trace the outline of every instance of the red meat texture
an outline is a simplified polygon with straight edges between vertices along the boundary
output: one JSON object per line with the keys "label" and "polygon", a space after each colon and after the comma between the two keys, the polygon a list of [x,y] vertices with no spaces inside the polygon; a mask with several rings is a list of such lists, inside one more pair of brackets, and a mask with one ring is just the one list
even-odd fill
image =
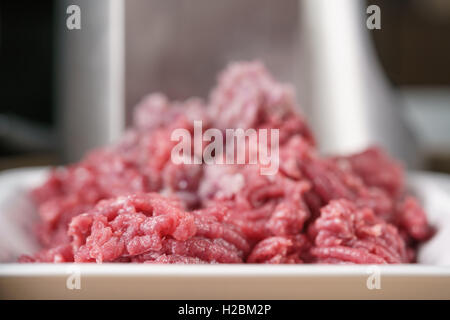
{"label": "red meat texture", "polygon": [[[211,92],[209,99],[191,98],[185,101],[171,101],[161,93],[148,95],[136,106],[133,125],[116,144],[95,150],[87,155],[78,163],[54,169],[45,183],[32,192],[40,217],[36,233],[43,250],[33,255],[19,257],[20,262],[61,262],[182,263],[186,264],[209,263],[334,263],[378,264],[415,262],[416,247],[433,234],[420,203],[405,189],[403,167],[376,145],[353,156],[324,157],[318,153],[313,135],[299,109],[291,86],[277,82],[260,62],[237,62],[229,65],[218,77],[218,84]],[[203,129],[279,129],[279,171],[272,175],[261,175],[259,164],[173,164],[170,152],[177,142],[170,140],[174,129],[185,129],[194,136],[194,120],[201,120]],[[201,157],[200,151],[193,148],[192,155]],[[247,146],[246,152],[253,152],[254,146]]]}

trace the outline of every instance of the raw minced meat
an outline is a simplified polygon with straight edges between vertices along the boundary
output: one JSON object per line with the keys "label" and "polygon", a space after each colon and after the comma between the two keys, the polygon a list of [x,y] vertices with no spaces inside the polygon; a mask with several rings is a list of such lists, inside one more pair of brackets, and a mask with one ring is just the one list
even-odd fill
{"label": "raw minced meat", "polygon": [[[249,251],[249,245],[245,237],[232,225],[224,222],[223,217],[226,211],[209,209],[190,212],[184,210],[180,201],[168,198],[156,193],[146,193],[129,195],[101,201],[92,209],[73,218],[68,227],[68,234],[71,238],[69,251],[66,247],[51,249],[34,257],[38,261],[67,262],[118,262],[187,261],[233,263],[243,262],[244,255]],[[32,261],[33,257],[24,257],[22,261]]]}
{"label": "raw minced meat", "polygon": [[337,262],[368,263],[403,263],[408,262],[408,257],[405,243],[395,226],[388,223],[375,215],[372,209],[368,208],[359,208],[351,202],[347,200],[332,200],[330,203],[321,209],[320,217],[316,219],[309,229],[309,234],[314,240],[314,245],[311,250],[311,254],[315,257],[315,262]]}
{"label": "raw minced meat", "polygon": [[[38,239],[44,249],[34,255],[20,257],[21,262],[71,262],[190,263],[399,263],[414,262],[416,246],[431,236],[432,232],[425,213],[416,199],[406,192],[402,166],[378,147],[373,147],[352,156],[324,157],[317,151],[314,138],[295,100],[292,87],[275,81],[260,61],[231,63],[219,76],[218,83],[207,100],[192,98],[185,101],[172,101],[158,93],[146,96],[135,109],[134,123],[117,143],[91,152],[78,163],[54,169],[45,183],[32,192],[41,218],[36,227]],[[185,129],[193,137],[195,120],[202,121],[203,130],[215,127],[223,132],[227,129],[279,129],[279,169],[274,175],[260,175],[260,164],[176,164],[171,161],[171,152],[176,143],[170,139],[174,129]],[[199,157],[207,145],[204,141],[201,150],[191,150],[194,157]],[[245,154],[255,151],[253,145],[246,145]]]}
{"label": "raw minced meat", "polygon": [[[272,176],[264,176],[260,174],[257,166],[229,167],[230,172],[224,172],[221,165],[211,166],[206,170],[213,171],[219,170],[223,175],[219,177],[213,175],[212,178],[206,175],[203,181],[213,192],[210,199],[204,199],[205,206],[215,206],[219,204],[225,205],[228,211],[226,221],[235,225],[251,240],[258,241],[271,236],[286,236],[299,234],[303,229],[304,224],[310,216],[309,210],[303,198],[304,193],[309,190],[310,184],[306,181],[294,181],[280,175]],[[222,182],[219,187],[227,188],[227,190],[211,187],[210,178],[217,182]]]}

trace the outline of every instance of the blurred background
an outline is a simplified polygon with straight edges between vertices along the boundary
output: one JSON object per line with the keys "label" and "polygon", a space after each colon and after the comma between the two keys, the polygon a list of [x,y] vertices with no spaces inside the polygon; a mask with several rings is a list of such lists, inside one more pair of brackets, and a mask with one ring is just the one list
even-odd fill
{"label": "blurred background", "polygon": [[[162,91],[175,100],[195,96],[206,97],[214,83],[216,75],[229,61],[261,59],[278,79],[295,84],[300,105],[316,132],[323,152],[352,152],[371,143],[379,143],[411,165],[422,169],[450,173],[450,0],[411,0],[385,1],[345,0],[338,1],[308,0],[236,0],[218,1],[196,0],[122,0],[33,1],[8,0],[0,2],[0,170],[17,167],[59,164],[78,160],[86,150],[115,140],[130,122],[133,107],[147,92]],[[81,30],[70,30],[66,28],[67,8],[71,4],[78,4],[81,10]],[[365,11],[371,4],[380,7],[381,29],[368,30],[366,21],[370,15]]]}

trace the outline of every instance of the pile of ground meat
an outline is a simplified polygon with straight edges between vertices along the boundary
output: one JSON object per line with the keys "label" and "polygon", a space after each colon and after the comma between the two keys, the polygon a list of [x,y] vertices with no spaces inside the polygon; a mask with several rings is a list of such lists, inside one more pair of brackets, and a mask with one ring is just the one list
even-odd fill
{"label": "pile of ground meat", "polygon": [[[414,263],[416,246],[430,237],[432,232],[424,212],[417,200],[405,191],[403,168],[378,147],[372,147],[358,154],[348,156],[324,157],[318,153],[313,136],[299,110],[290,86],[276,82],[260,62],[239,62],[230,64],[218,77],[218,82],[207,101],[194,97],[183,102],[173,102],[161,94],[152,94],[144,98],[135,109],[134,124],[117,144],[92,151],[78,163],[54,169],[45,183],[32,192],[40,217],[36,235],[44,249],[33,256],[23,256],[18,260],[26,262],[98,262],[193,263]],[[223,165],[219,164],[173,164],[170,153],[176,142],[170,140],[173,129],[184,128],[193,134],[193,120],[202,120],[203,129],[279,129],[279,171],[274,175],[261,175],[258,164]]]}

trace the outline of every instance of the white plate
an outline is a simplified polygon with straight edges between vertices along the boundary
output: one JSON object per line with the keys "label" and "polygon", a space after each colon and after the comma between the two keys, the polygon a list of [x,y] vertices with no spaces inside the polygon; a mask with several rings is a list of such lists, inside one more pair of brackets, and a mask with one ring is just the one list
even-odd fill
{"label": "white plate", "polygon": [[333,265],[150,265],[128,264],[13,264],[18,254],[37,250],[29,229],[33,222],[33,207],[26,193],[45,179],[46,168],[32,169],[18,169],[0,173],[0,262],[0,299],[28,298],[35,299],[116,299],[324,299],[391,299],[395,298],[410,299],[450,299],[450,188],[449,176],[424,173],[410,174],[409,185],[421,200],[429,215],[430,222],[438,228],[436,236],[419,250],[419,264],[376,266],[358,265],[337,266]]}

